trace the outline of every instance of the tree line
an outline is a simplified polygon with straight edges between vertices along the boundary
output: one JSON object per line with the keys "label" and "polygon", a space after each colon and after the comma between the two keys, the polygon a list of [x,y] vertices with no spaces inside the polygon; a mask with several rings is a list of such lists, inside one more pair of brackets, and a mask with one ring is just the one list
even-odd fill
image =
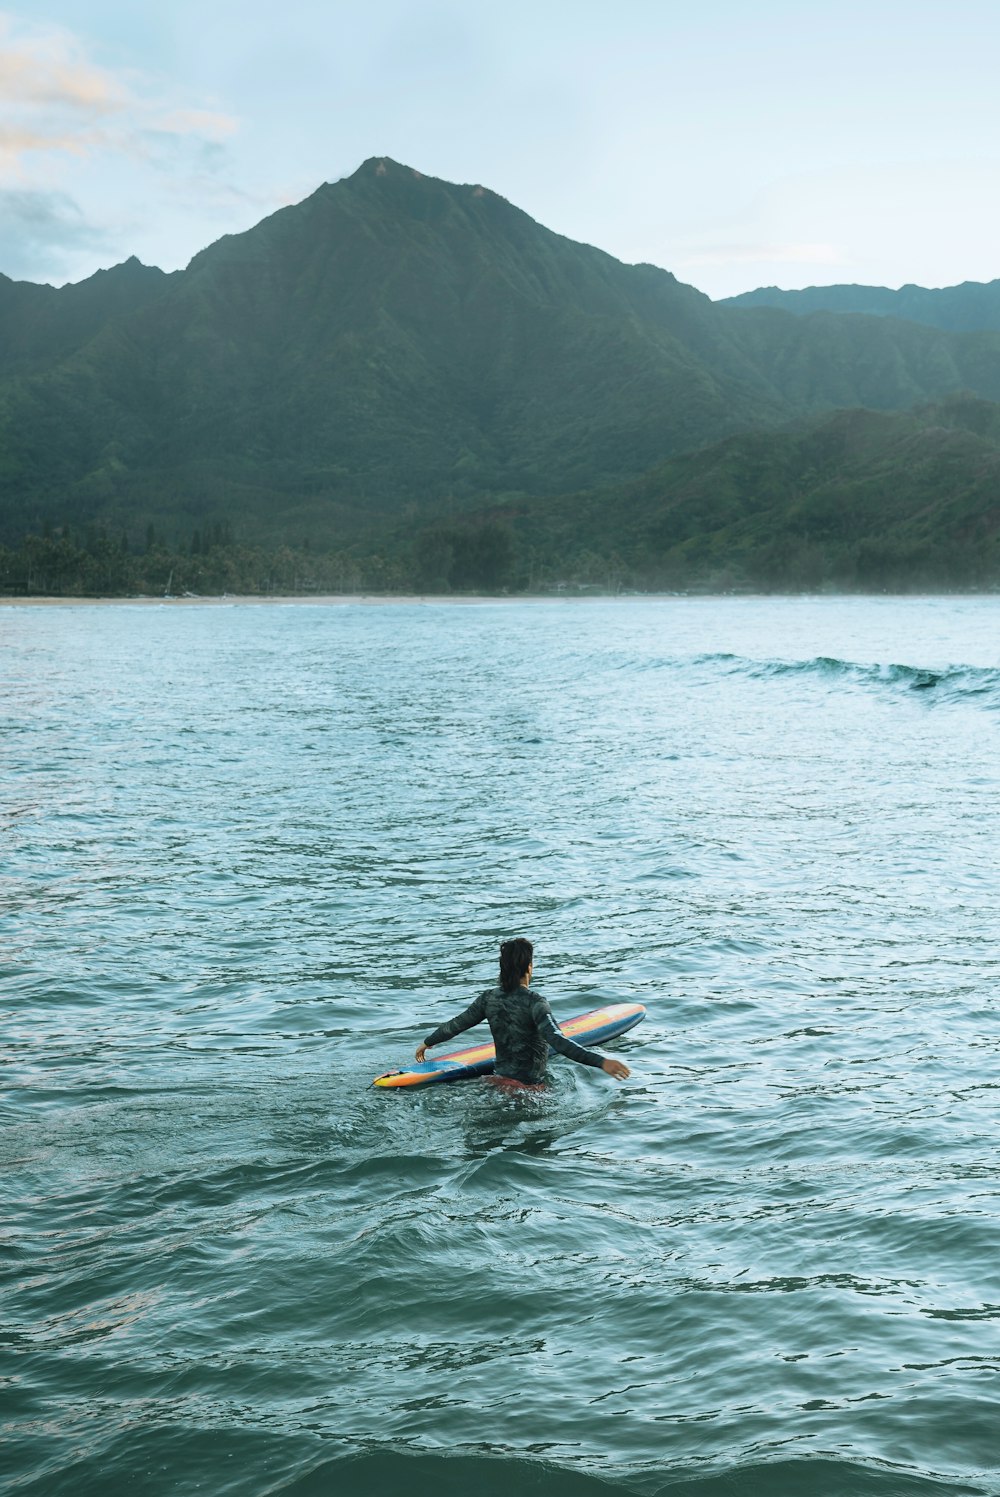
{"label": "tree line", "polygon": [[80,530],[47,524],[12,545],[0,545],[0,591],[8,595],[86,597],[104,597],[245,594],[249,595],[322,593],[491,591],[516,590],[530,580],[517,572],[514,537],[506,526],[490,521],[469,526],[435,527],[380,547],[314,549],[309,543],[287,544],[250,543],[236,538],[228,522],[214,522],[194,529],[183,544],[159,535],[152,524],[147,527],[144,543],[136,546],[125,532],[114,534],[104,526],[94,525]]}
{"label": "tree line", "polygon": [[723,535],[708,533],[660,548],[634,539],[630,546],[590,532],[585,522],[572,530],[488,516],[384,534],[343,548],[317,548],[306,542],[270,545],[238,539],[227,522],[213,522],[194,529],[183,543],[163,537],[149,524],[142,544],[102,527],[45,526],[13,545],[0,545],[0,593],[10,596],[83,597],[354,594],[549,593],[568,590],[616,593],[623,590],[686,592],[885,592],[994,590],[1000,586],[1000,549],[995,542],[865,537],[851,541],[821,540],[787,531],[736,544]]}

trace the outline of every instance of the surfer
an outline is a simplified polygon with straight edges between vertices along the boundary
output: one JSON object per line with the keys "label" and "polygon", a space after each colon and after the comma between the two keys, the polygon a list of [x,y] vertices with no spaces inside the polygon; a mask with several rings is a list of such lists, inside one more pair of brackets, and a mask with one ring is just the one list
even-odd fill
{"label": "surfer", "polygon": [[582,1064],[601,1069],[617,1079],[626,1079],[631,1071],[622,1061],[582,1047],[563,1035],[546,999],[530,988],[533,965],[533,945],[527,939],[517,938],[501,943],[499,985],[480,994],[464,1011],[437,1027],[415,1050],[417,1062],[423,1062],[427,1048],[433,1047],[486,1020],[493,1036],[496,1054],[495,1079],[524,1086],[536,1086],[544,1080],[549,1047]]}

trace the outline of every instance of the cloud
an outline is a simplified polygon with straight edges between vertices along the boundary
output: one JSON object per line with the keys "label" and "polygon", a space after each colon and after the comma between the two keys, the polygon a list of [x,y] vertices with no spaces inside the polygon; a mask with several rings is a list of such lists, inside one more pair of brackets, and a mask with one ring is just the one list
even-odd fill
{"label": "cloud", "polygon": [[67,106],[89,113],[107,113],[122,107],[125,101],[122,88],[113,77],[76,56],[68,39],[61,33],[30,38],[18,37],[13,33],[9,22],[0,17],[0,95],[4,100],[39,105]]}
{"label": "cloud", "polygon": [[135,156],[148,155],[147,141],[153,135],[199,145],[222,143],[238,129],[238,121],[221,112],[190,106],[189,101],[166,97],[156,80],[129,73],[117,75],[89,58],[84,41],[61,28],[31,25],[0,12],[0,174],[20,183],[27,179],[31,162],[39,156],[86,155],[99,151]]}
{"label": "cloud", "polygon": [[238,122],[230,116],[210,111],[193,109],[179,109],[165,114],[159,121],[158,128],[163,132],[178,135],[188,135],[193,134],[212,141],[225,140],[234,134],[238,128]]}
{"label": "cloud", "polygon": [[0,10],[0,270],[14,277],[63,279],[91,273],[96,255],[125,258],[147,230],[151,206],[177,187],[188,215],[218,214],[231,164],[231,138],[240,126],[237,120],[161,77],[131,69],[107,67],[83,38],[49,23],[32,23]]}
{"label": "cloud", "polygon": [[6,123],[0,119],[0,166],[5,162],[15,168],[20,166],[26,156],[32,153],[55,151],[78,156],[85,155],[89,149],[99,144],[102,138],[99,132],[80,129],[73,130],[54,122],[48,125],[40,121],[33,127]]}
{"label": "cloud", "polygon": [[109,119],[127,109],[128,96],[122,82],[87,60],[79,42],[65,31],[27,27],[0,13],[0,172],[23,180],[26,161],[35,153],[68,152],[80,156],[106,138]]}
{"label": "cloud", "polygon": [[63,191],[0,190],[0,261],[5,273],[16,279],[22,277],[34,279],[46,274],[58,277],[63,272],[66,252],[101,251],[109,247],[106,236],[87,221],[75,200]]}

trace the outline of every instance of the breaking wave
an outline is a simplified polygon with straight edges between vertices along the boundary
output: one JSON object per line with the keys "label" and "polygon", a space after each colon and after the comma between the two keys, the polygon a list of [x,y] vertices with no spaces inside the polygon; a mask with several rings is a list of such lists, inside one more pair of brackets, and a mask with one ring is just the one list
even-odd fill
{"label": "breaking wave", "polygon": [[729,653],[698,656],[695,663],[702,666],[719,667],[728,674],[766,680],[794,677],[838,681],[854,687],[922,694],[929,703],[973,703],[992,709],[1000,708],[1000,669],[962,665],[934,668],[895,663],[866,664],[824,656],[803,660],[754,660]]}

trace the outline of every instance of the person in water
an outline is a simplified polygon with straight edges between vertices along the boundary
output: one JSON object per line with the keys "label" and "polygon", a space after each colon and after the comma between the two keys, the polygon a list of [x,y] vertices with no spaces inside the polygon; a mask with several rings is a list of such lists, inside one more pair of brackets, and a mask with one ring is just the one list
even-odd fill
{"label": "person in water", "polygon": [[533,945],[522,937],[501,943],[499,985],[480,994],[464,1011],[439,1026],[416,1048],[416,1061],[424,1061],[427,1048],[433,1047],[486,1020],[492,1033],[496,1052],[494,1075],[498,1079],[525,1085],[537,1085],[544,1080],[549,1047],[584,1065],[600,1068],[617,1079],[626,1079],[631,1071],[622,1061],[579,1046],[562,1033],[546,999],[530,988],[533,965]]}

